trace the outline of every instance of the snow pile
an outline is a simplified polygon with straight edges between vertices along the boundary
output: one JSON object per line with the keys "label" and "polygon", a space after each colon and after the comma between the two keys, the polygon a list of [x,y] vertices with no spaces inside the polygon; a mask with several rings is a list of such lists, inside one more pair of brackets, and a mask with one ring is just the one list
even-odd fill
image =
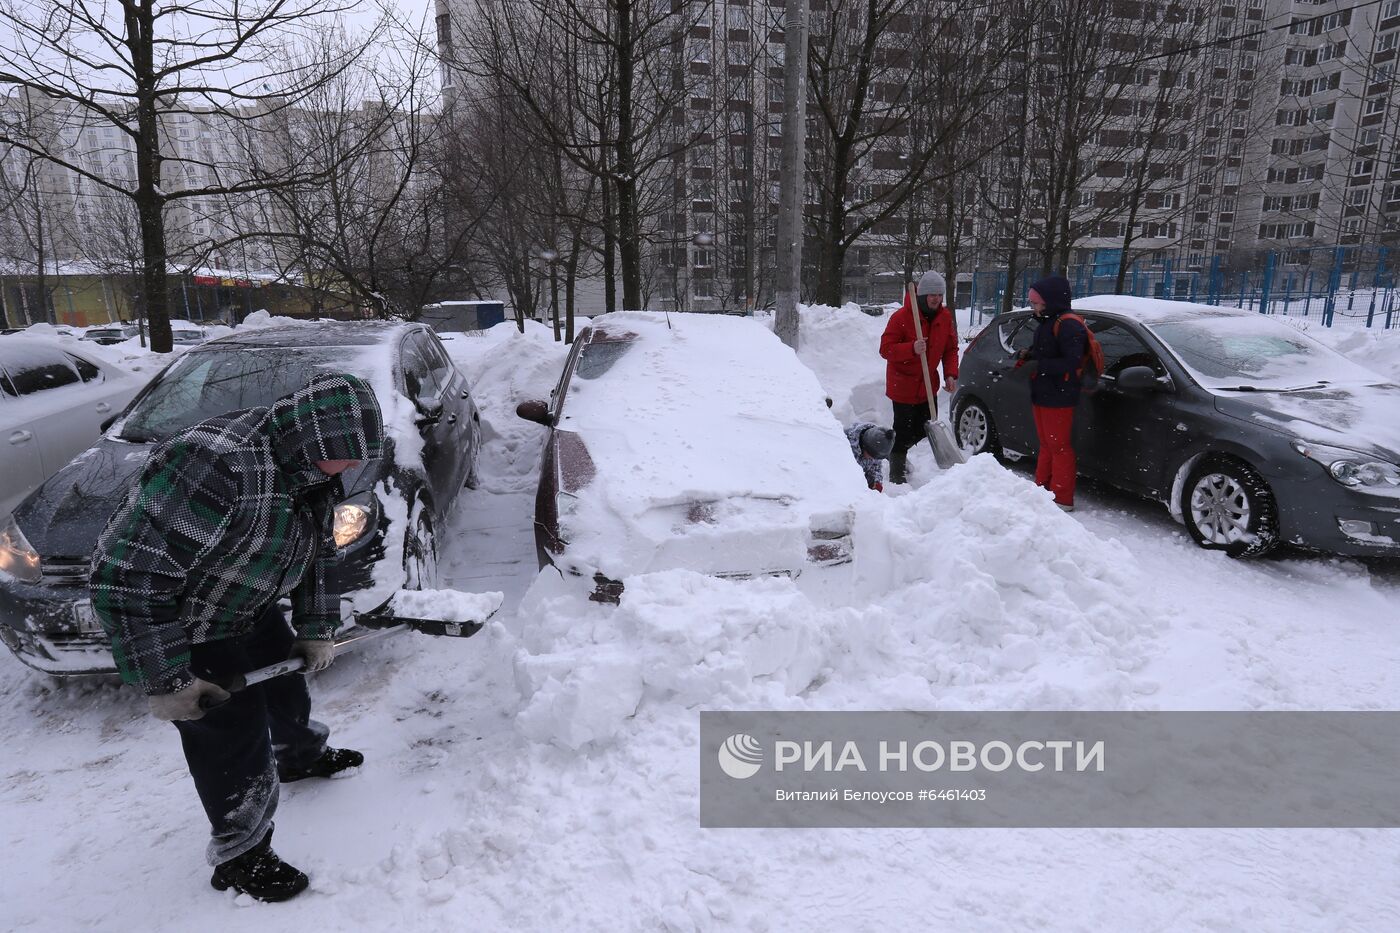
{"label": "snow pile", "polygon": [[891,405],[885,396],[884,361],[879,355],[879,343],[889,318],[863,314],[857,305],[849,303],[839,308],[821,305],[799,306],[800,322],[798,358],[814,372],[833,403],[832,412],[844,426],[861,420],[889,424]]}
{"label": "snow pile", "polygon": [[[472,395],[481,413],[482,441],[479,472],[485,489],[494,492],[517,492],[533,489],[538,480],[539,452],[548,429],[517,417],[515,407],[524,400],[549,401],[570,346],[554,340],[550,327],[529,320],[523,335],[514,322],[503,322],[479,334],[444,334],[444,347],[471,385]],[[589,324],[588,319],[577,319],[576,334]]]}
{"label": "snow pile", "polygon": [[1130,682],[1160,624],[1160,616],[1136,602],[1143,575],[1130,553],[1115,541],[1097,538],[1053,505],[1049,495],[985,457],[979,457],[897,500],[866,496],[856,520],[856,572],[848,606],[810,597],[799,583],[781,577],[730,582],[683,571],[629,576],[620,606],[588,604],[578,591],[544,573],[522,607],[515,671],[523,701],[518,723],[529,737],[571,749],[637,732],[648,720],[700,708],[1134,708],[1142,688]]}
{"label": "snow pile", "polygon": [[390,599],[390,611],[396,616],[413,619],[437,620],[447,622],[483,622],[499,610],[504,598],[502,592],[466,593],[454,590],[425,589],[421,590],[400,590]]}

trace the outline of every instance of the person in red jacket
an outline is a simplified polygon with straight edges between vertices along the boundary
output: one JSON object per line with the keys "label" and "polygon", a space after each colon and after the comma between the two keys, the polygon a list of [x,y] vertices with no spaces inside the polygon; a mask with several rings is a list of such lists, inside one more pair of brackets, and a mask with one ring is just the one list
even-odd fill
{"label": "person in red jacket", "polygon": [[925,424],[929,419],[928,397],[919,360],[921,355],[927,360],[931,382],[936,392],[938,385],[937,368],[941,360],[943,368],[943,388],[950,394],[955,391],[959,365],[956,326],[952,311],[943,305],[945,280],[938,272],[928,271],[921,276],[914,292],[921,316],[922,340],[916,337],[912,310],[907,294],[903,307],[892,315],[881,339],[880,354],[887,362],[886,394],[892,403],[895,440],[890,459],[890,482],[905,484],[908,450],[926,436]]}

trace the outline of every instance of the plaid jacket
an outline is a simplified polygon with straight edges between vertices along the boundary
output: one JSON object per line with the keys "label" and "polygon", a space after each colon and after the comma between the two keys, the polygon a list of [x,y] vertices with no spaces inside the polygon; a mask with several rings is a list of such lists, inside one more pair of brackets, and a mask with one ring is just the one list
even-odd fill
{"label": "plaid jacket", "polygon": [[339,592],[332,592],[329,571],[334,562],[333,507],[344,494],[339,481],[314,466],[317,460],[368,460],[381,456],[382,423],[372,390],[354,375],[321,375],[269,407],[230,413],[197,424],[158,445],[99,539],[91,565],[92,607],[111,639],[114,659],[123,679],[154,695],[177,691],[192,682],[189,645],[244,635],[275,600],[290,592],[297,638],[331,639],[339,623]]}

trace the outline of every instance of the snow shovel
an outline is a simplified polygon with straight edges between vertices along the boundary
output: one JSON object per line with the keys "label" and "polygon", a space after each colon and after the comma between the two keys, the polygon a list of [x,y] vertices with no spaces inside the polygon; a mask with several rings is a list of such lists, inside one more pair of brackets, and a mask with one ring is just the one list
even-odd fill
{"label": "snow shovel", "polygon": [[[387,629],[401,626],[423,634],[454,637],[469,637],[479,631],[490,617],[499,609],[504,597],[500,592],[471,594],[450,590],[399,590],[382,607],[370,613],[355,614],[356,622],[375,628]],[[231,694],[262,682],[304,669],[306,663],[302,657],[294,657],[251,671],[212,681]],[[215,701],[206,696],[200,699],[199,706],[206,711],[229,701]],[[449,618],[420,618],[430,613]]]}
{"label": "snow shovel", "polygon": [[[918,354],[930,412],[930,420],[925,423],[925,428],[938,468],[945,469],[966,462],[967,456],[957,443],[947,422],[939,420],[936,395],[931,380],[926,354]],[[906,288],[917,339],[922,340],[921,312],[913,283],[908,283]]]}

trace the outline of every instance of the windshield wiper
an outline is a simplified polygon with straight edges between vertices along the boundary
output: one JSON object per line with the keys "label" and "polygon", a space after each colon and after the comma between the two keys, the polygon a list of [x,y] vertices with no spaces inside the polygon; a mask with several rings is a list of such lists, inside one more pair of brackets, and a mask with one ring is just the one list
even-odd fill
{"label": "windshield wiper", "polygon": [[1220,391],[1259,392],[1291,392],[1324,387],[1328,385],[1326,380],[1314,383],[1289,387],[1261,387],[1250,385],[1242,385],[1221,387]]}

